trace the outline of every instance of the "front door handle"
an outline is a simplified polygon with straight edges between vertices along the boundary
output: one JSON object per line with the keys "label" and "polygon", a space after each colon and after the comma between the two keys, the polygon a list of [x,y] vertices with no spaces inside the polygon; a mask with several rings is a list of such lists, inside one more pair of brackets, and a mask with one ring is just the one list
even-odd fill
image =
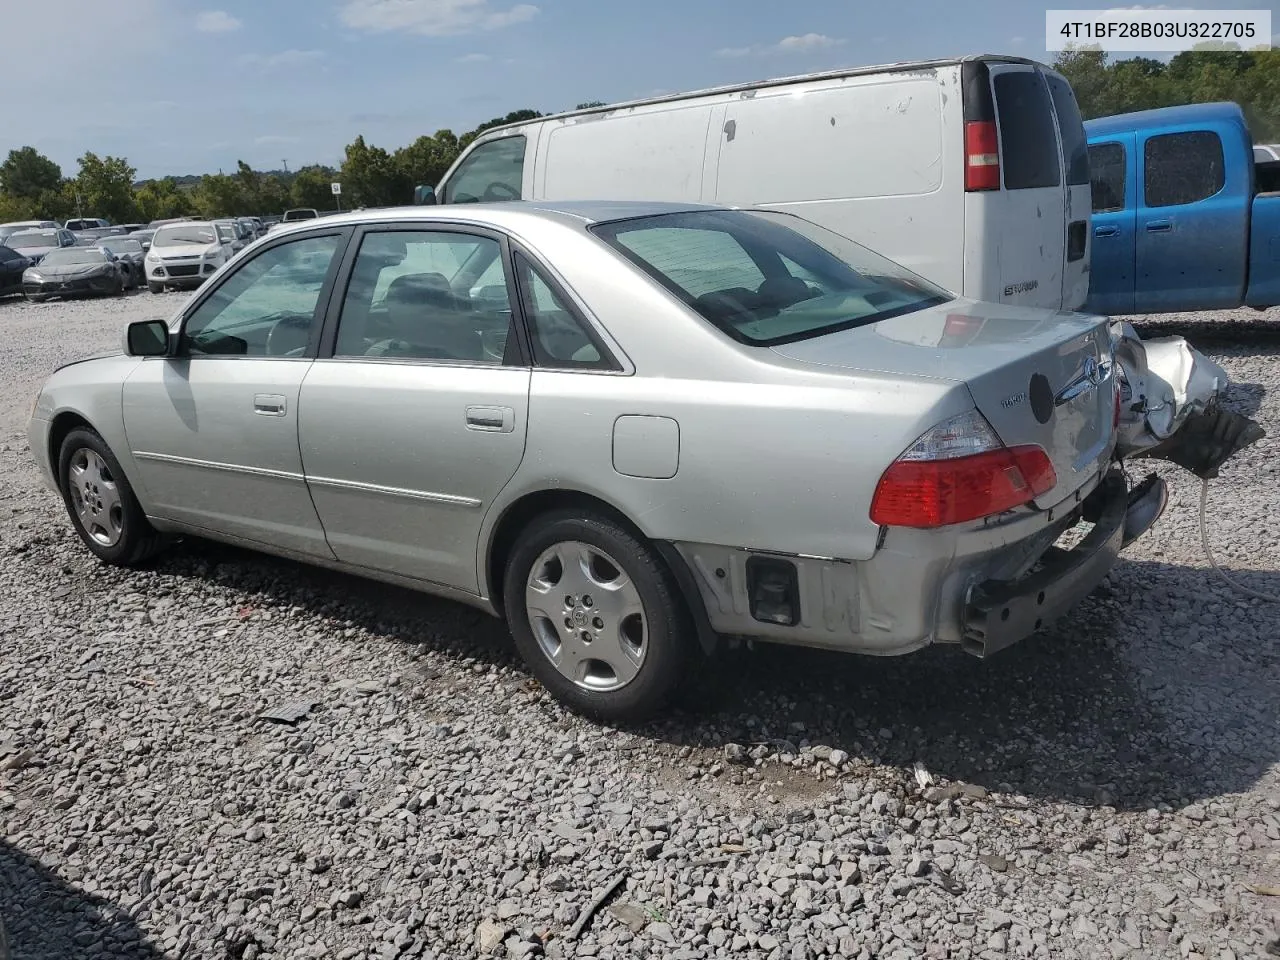
{"label": "front door handle", "polygon": [[1171,220],[1155,220],[1147,223],[1146,228],[1147,232],[1169,232],[1174,228]]}
{"label": "front door handle", "polygon": [[286,398],[282,395],[256,394],[253,400],[254,413],[263,416],[283,417],[286,412]]}
{"label": "front door handle", "polygon": [[466,427],[471,430],[490,432],[513,432],[515,421],[514,411],[511,407],[489,406],[467,406],[466,411]]}
{"label": "front door handle", "polygon": [[1095,227],[1094,232],[1095,237],[1103,238],[1117,236],[1119,232],[1118,226],[1114,225],[1100,225]]}

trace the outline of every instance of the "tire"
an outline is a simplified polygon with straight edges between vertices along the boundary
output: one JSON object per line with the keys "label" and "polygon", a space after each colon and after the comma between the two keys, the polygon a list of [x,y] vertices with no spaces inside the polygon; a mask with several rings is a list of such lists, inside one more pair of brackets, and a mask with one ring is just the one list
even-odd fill
{"label": "tire", "polygon": [[503,594],[508,625],[519,651],[536,677],[552,695],[575,711],[605,722],[634,722],[652,715],[665,705],[685,675],[696,641],[694,625],[673,578],[658,555],[640,539],[611,519],[590,513],[555,511],[535,520],[519,535],[504,573]]}
{"label": "tire", "polygon": [[164,288],[163,284],[159,284],[152,282],[148,282],[148,288],[151,294],[160,294],[164,292]]}
{"label": "tire", "polygon": [[58,458],[59,487],[72,525],[89,550],[104,562],[121,566],[137,566],[162,549],[164,539],[149,523],[119,463],[102,437],[92,429],[81,427],[72,430],[63,441]]}

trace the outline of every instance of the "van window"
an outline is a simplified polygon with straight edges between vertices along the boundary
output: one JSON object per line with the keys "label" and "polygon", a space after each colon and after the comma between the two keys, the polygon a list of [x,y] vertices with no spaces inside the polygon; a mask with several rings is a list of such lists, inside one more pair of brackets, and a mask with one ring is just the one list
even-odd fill
{"label": "van window", "polygon": [[1088,160],[1091,176],[1092,212],[1099,213],[1124,209],[1126,194],[1125,147],[1119,143],[1103,143],[1090,146],[1088,150]]}
{"label": "van window", "polygon": [[1040,74],[1034,70],[998,73],[993,80],[1002,149],[1002,165],[1005,188],[1009,190],[1060,186],[1059,148],[1050,98]]}
{"label": "van window", "polygon": [[491,202],[521,200],[526,138],[520,135],[490,141],[476,147],[462,162],[444,187],[444,203]]}
{"label": "van window", "polygon": [[1149,208],[1191,203],[1213,196],[1225,186],[1225,169],[1222,145],[1217,134],[1209,131],[1190,132],[1153,136],[1146,141],[1144,152],[1145,203]]}
{"label": "van window", "polygon": [[1087,139],[1078,105],[1073,90],[1064,78],[1046,73],[1045,78],[1054,104],[1067,172],[1067,184],[1072,185],[1084,185],[1090,182]]}

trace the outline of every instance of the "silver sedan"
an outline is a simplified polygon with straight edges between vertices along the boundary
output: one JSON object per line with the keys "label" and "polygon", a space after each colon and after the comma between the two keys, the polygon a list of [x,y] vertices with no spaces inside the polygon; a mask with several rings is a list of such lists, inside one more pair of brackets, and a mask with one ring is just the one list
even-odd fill
{"label": "silver sedan", "polygon": [[[947,642],[984,657],[1035,631],[1095,587],[1126,543],[1147,530],[1165,504],[1158,479],[1132,491],[1115,465],[1121,390],[1106,319],[963,301],[843,237],[784,213],[666,205],[596,203],[394,209],[323,218],[271,233],[225,267],[172,319],[131,324],[121,354],[64,366],[43,386],[29,425],[31,449],[88,549],[108,563],[141,564],[174,533],[196,534],[396,583],[472,604],[506,619],[520,652],[543,684],[575,709],[613,721],[653,712],[723,635],[885,656]],[[1082,521],[1089,531],[1072,550],[1053,545]]]}

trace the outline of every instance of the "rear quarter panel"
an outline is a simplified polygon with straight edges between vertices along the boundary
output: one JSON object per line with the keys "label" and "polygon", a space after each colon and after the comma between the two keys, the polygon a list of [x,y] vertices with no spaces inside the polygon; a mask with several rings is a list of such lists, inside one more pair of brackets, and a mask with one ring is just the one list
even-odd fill
{"label": "rear quarter panel", "polygon": [[1246,304],[1252,307],[1268,307],[1280,304],[1280,193],[1259,194],[1253,198],[1250,231],[1248,286]]}

